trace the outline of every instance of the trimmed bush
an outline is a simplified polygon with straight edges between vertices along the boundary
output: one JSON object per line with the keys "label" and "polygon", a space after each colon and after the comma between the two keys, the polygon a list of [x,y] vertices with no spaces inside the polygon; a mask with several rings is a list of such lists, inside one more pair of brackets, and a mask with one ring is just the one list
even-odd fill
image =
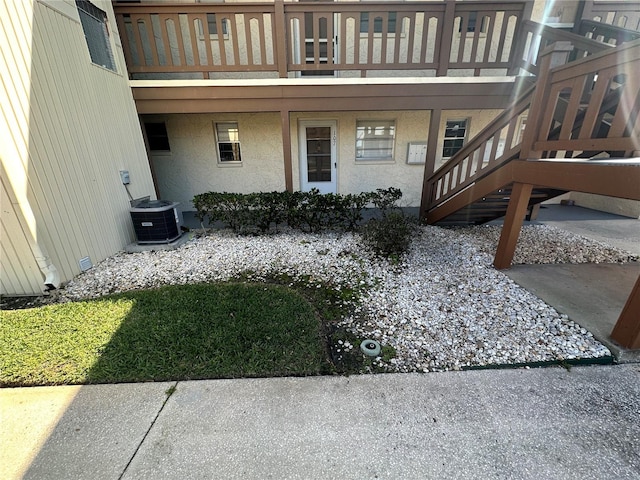
{"label": "trimmed bush", "polygon": [[361,223],[363,218],[362,211],[369,206],[380,208],[384,217],[390,209],[396,208],[396,203],[402,196],[400,189],[390,188],[356,194],[343,195],[335,194],[322,194],[316,189],[306,192],[266,192],[246,194],[211,192],[196,195],[193,201],[199,220],[212,225],[218,222],[238,233],[245,234],[262,234],[277,231],[279,225],[286,224],[290,227],[309,232],[319,232],[325,230],[341,230],[354,231]]}
{"label": "trimmed bush", "polygon": [[400,210],[394,210],[388,212],[378,219],[372,219],[361,227],[361,234],[365,244],[369,246],[377,255],[384,256],[392,259],[396,259],[406,253],[410,245],[413,231],[415,226],[414,222]]}

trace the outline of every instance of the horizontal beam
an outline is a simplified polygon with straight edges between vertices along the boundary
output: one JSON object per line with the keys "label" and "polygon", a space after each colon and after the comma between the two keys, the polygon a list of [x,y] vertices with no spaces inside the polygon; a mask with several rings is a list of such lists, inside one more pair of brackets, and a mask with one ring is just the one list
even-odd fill
{"label": "horizontal beam", "polygon": [[472,104],[474,109],[505,108],[508,104],[514,85],[512,81],[478,82],[418,82],[414,83],[400,82],[332,83],[284,83],[277,85],[248,83],[244,85],[210,82],[206,85],[190,85],[180,82],[173,86],[136,86],[136,82],[131,82],[133,94],[139,114],[233,112],[278,112],[284,109],[291,111],[373,111],[451,109],[468,109]]}
{"label": "horizontal beam", "polygon": [[513,177],[514,182],[528,183],[538,186],[554,188],[560,190],[574,191],[635,200],[640,200],[640,158],[636,164],[625,164],[603,163],[593,161],[577,162],[565,161],[512,161]]}

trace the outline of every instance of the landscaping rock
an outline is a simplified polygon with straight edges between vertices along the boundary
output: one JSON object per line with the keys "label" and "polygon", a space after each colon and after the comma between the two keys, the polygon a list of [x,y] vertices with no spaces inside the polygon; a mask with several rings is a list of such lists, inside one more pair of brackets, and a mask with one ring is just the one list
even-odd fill
{"label": "landscaping rock", "polygon": [[[55,295],[59,301],[93,298],[134,289],[146,289],[168,284],[221,281],[242,277],[256,282],[277,277],[294,283],[360,291],[362,300],[353,313],[342,319],[336,327],[347,329],[361,338],[372,338],[396,349],[396,357],[381,367],[399,372],[447,370],[489,365],[563,361],[610,356],[610,352],[588,332],[492,267],[492,257],[499,229],[488,227],[449,229],[422,226],[417,229],[409,253],[398,262],[378,258],[364,247],[360,236],[356,234],[286,232],[270,236],[239,236],[226,231],[218,231],[195,239],[176,250],[126,254],[121,253],[107,259],[76,278]],[[546,226],[525,227],[517,261],[531,263],[556,262],[623,262],[635,259],[631,254]]]}

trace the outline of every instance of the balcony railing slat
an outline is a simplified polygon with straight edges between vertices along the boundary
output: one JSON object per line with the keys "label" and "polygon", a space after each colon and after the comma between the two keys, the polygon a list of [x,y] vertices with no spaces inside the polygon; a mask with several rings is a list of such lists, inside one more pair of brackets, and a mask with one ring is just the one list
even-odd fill
{"label": "balcony railing slat", "polygon": [[198,41],[196,37],[196,29],[194,25],[194,20],[191,16],[187,15],[186,18],[187,25],[189,29],[188,31],[191,43],[191,53],[193,56],[193,62],[194,66],[200,66],[201,64],[200,59],[200,55],[198,45]]}
{"label": "balcony railing slat", "polygon": [[[247,64],[252,65],[257,64],[254,57],[253,44],[251,33],[251,24],[252,20],[258,18],[253,14],[247,13],[243,15],[244,25],[244,34],[246,48],[247,58]],[[237,57],[239,60],[239,51]],[[236,44],[239,42],[235,42]]]}
{"label": "balcony railing slat", "polygon": [[[609,132],[609,136],[614,138],[626,136],[625,133],[632,130],[635,123],[634,118],[638,117],[640,106],[640,77],[636,76],[628,76],[623,87],[623,93],[620,104],[626,106],[626,108],[619,106],[611,123]],[[634,99],[637,99],[634,105]]]}
{"label": "balcony railing slat", "polygon": [[500,26],[500,35],[498,44],[498,48],[496,53],[496,57],[495,62],[500,62],[504,55],[504,50],[507,31],[508,30],[509,16],[504,12],[502,16],[502,20]]}
{"label": "balcony railing slat", "polygon": [[166,23],[167,21],[167,15],[158,15],[159,20],[161,33],[161,39],[163,47],[165,54],[165,60],[168,66],[174,66],[173,61],[173,56]]}
{"label": "balcony railing slat", "polygon": [[184,44],[184,40],[182,32],[182,28],[180,23],[179,14],[170,14],[165,16],[166,20],[164,21],[172,20],[174,27],[176,38],[177,48],[179,56],[179,61],[177,66],[182,66],[187,64],[186,59],[186,50]]}
{"label": "balcony railing slat", "polygon": [[490,56],[493,43],[493,38],[495,29],[496,13],[494,12],[487,12],[486,14],[488,18],[487,25],[487,34],[484,52],[483,59],[484,64],[490,62]]}
{"label": "balcony railing slat", "polygon": [[139,62],[143,65],[147,66],[146,60],[146,56],[144,50],[144,44],[140,31],[140,23],[146,23],[141,19],[146,18],[147,20],[150,16],[131,15],[131,22],[132,28],[136,42],[136,48],[138,55]]}

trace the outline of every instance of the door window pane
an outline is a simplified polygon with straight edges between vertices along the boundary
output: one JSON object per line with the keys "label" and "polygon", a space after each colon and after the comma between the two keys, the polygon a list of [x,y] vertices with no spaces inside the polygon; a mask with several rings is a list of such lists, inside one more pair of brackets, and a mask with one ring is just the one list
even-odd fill
{"label": "door window pane", "polygon": [[307,182],[331,182],[331,127],[306,127],[306,134],[307,158]]}

